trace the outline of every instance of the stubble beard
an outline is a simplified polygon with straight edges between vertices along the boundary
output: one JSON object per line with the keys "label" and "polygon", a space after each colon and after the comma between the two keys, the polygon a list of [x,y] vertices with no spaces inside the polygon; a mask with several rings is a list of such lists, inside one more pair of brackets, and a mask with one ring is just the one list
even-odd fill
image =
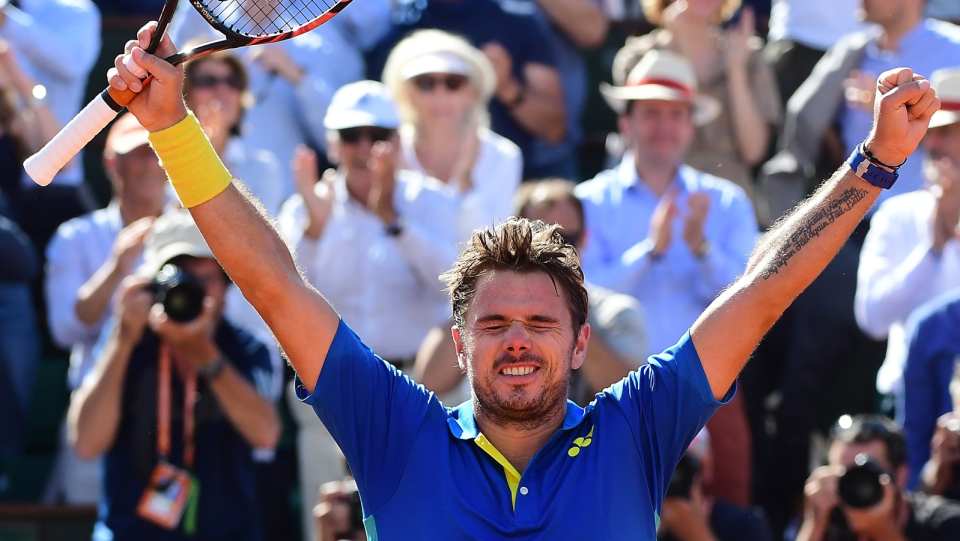
{"label": "stubble beard", "polygon": [[[551,366],[542,358],[529,354],[524,354],[518,359],[507,360],[507,356],[502,356],[494,362],[495,370],[478,378],[473,369],[467,370],[476,414],[501,427],[524,431],[533,431],[553,421],[558,411],[563,416],[570,383],[570,366],[573,350],[572,346],[567,353],[565,366]],[[519,385],[506,394],[495,392],[494,387],[500,366],[520,361],[535,362],[539,367],[546,385],[538,395],[529,398],[529,391],[524,391]],[[472,352],[468,352],[468,366],[473,366]]]}

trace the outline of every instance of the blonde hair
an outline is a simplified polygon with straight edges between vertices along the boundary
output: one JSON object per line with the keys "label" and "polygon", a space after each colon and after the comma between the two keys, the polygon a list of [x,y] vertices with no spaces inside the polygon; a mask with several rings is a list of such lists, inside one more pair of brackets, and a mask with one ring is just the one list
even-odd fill
{"label": "blonde hair", "polygon": [[[662,26],[662,15],[664,10],[677,0],[641,0],[642,11],[647,21],[658,26]],[[741,6],[743,0],[725,0],[712,22],[716,25],[728,20]]]}
{"label": "blonde hair", "polygon": [[403,67],[413,60],[429,54],[445,53],[455,55],[465,63],[468,69],[468,77],[479,96],[471,114],[478,126],[489,127],[489,115],[487,107],[494,94],[496,82],[496,75],[492,65],[485,54],[461,37],[441,30],[428,29],[417,31],[400,41],[390,53],[386,61],[381,80],[390,90],[395,100],[402,123],[408,126],[415,126],[417,122],[416,112],[412,106],[401,74]]}

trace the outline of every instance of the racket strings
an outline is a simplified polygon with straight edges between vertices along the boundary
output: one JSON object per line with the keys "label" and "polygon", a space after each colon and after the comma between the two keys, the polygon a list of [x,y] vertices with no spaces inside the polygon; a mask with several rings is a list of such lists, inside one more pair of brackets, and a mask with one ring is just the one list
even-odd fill
{"label": "racket strings", "polygon": [[337,4],[339,0],[192,0],[219,23],[239,35],[250,37],[259,37],[282,34],[293,31],[306,25],[327,13]]}

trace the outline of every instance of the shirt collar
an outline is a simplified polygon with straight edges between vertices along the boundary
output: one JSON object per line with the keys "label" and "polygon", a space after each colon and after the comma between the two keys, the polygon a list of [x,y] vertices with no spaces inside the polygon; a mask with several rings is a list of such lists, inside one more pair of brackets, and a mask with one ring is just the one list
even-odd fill
{"label": "shirt collar", "polygon": [[[627,152],[618,166],[615,171],[615,177],[617,182],[625,189],[633,188],[643,190],[652,193],[646,185],[641,180],[637,172],[632,153]],[[681,164],[677,169],[677,175],[672,184],[678,185],[682,192],[687,191],[691,191],[692,187],[694,170],[685,165]]]}
{"label": "shirt collar", "polygon": [[[476,425],[472,400],[468,400],[455,408],[450,409],[447,421],[448,427],[454,437],[463,440],[473,440],[479,436],[479,430]],[[585,410],[567,399],[565,417],[561,430],[569,430],[579,425],[585,417]]]}
{"label": "shirt collar", "polygon": [[927,31],[927,21],[923,20],[907,33],[901,37],[895,50],[883,50],[878,47],[877,43],[883,32],[882,27],[876,26],[872,31],[872,37],[868,43],[866,49],[867,55],[873,58],[895,60],[901,56],[905,51],[909,51],[923,36]]}

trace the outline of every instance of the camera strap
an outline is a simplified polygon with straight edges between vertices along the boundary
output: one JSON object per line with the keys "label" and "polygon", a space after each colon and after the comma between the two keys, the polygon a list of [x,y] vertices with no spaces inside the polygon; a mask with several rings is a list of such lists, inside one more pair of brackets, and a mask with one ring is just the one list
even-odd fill
{"label": "camera strap", "polygon": [[191,536],[196,535],[200,486],[195,476],[191,475],[195,456],[194,432],[195,424],[195,399],[197,388],[197,372],[193,369],[184,370],[183,415],[183,438],[184,442],[183,469],[169,464],[171,437],[172,364],[174,360],[181,366],[190,366],[178,357],[174,359],[175,353],[166,342],[161,342],[158,363],[158,424],[157,441],[158,463],[152,476],[151,484],[147,488],[138,507],[139,516],[169,530],[175,529],[181,522],[186,535]]}
{"label": "camera strap", "polygon": [[[168,462],[171,444],[171,428],[172,358],[174,353],[167,343],[162,342],[160,347],[158,383],[158,421],[157,446],[158,455],[161,462]],[[190,369],[184,377],[183,408],[183,438],[184,444],[183,463],[186,470],[192,470],[195,451],[194,437],[195,415],[195,397],[197,389],[197,371]]]}

